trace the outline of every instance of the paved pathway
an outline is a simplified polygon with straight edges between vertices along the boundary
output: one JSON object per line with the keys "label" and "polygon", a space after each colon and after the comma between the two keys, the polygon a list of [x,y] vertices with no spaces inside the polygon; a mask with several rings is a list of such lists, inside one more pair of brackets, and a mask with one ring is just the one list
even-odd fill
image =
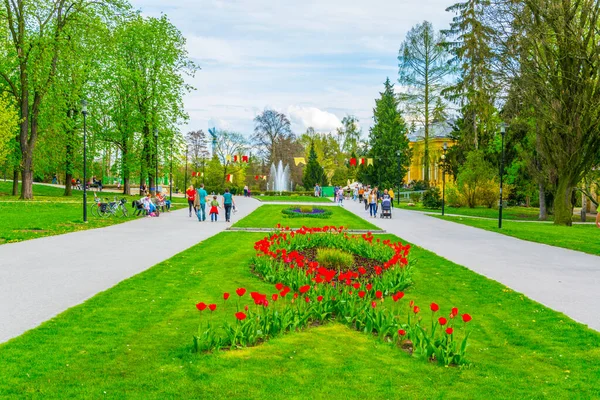
{"label": "paved pathway", "polygon": [[[199,223],[196,217],[189,218],[187,209],[163,214],[158,218],[146,218],[108,227],[48,237],[0,246],[0,343],[17,336],[64,311],[132,276],[230,227],[232,223],[225,223],[223,219],[217,223]],[[239,212],[234,215],[234,222],[247,215],[260,205],[257,201],[235,197]]]}
{"label": "paved pathway", "polygon": [[562,312],[574,319],[600,331],[600,262],[600,257],[570,250],[527,241],[431,217],[419,212],[393,209],[393,220],[371,219],[359,203],[345,202],[346,208],[386,231],[395,234],[403,239],[434,252],[443,257],[503,284],[549,307]]}

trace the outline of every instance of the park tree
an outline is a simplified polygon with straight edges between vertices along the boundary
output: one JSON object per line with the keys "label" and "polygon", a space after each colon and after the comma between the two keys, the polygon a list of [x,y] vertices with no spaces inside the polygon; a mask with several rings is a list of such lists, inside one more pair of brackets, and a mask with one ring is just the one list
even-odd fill
{"label": "park tree", "polygon": [[86,18],[92,14],[101,15],[108,20],[117,10],[123,12],[127,6],[118,0],[70,0],[16,0],[1,2],[0,7],[0,25],[8,26],[7,40],[0,42],[4,56],[0,62],[0,78],[11,94],[18,105],[20,122],[19,127],[19,144],[21,159],[20,169],[22,181],[21,198],[26,199],[32,198],[33,164],[34,151],[38,140],[41,113],[50,90],[56,79],[58,65],[64,54],[63,50],[66,32],[71,25]]}
{"label": "park tree", "polygon": [[554,224],[571,226],[572,222],[572,205],[573,191],[595,164],[600,150],[600,54],[597,30],[600,14],[600,2],[593,0],[567,0],[559,2],[548,0],[523,0],[521,7],[511,7],[512,24],[515,35],[510,39],[519,46],[506,47],[507,52],[513,51],[519,66],[519,74],[512,79],[512,85],[526,92],[531,103],[531,109],[537,125],[540,155],[543,169],[547,174],[556,171],[554,190]]}
{"label": "park tree", "polygon": [[[154,187],[156,164],[158,162],[157,145],[170,145],[174,133],[178,132],[177,125],[188,118],[183,107],[183,96],[193,88],[184,81],[185,76],[193,76],[198,67],[189,60],[184,38],[181,33],[164,15],[159,18],[146,18],[136,15],[117,27],[115,34],[117,63],[122,90],[126,90],[136,108],[137,122],[136,131],[141,133],[141,166],[140,177],[142,182],[149,178],[150,187]],[[123,157],[129,157],[122,147]],[[158,132],[158,138],[153,134]]]}
{"label": "park tree", "polygon": [[254,119],[255,126],[254,130],[254,134],[252,138],[256,145],[258,145],[261,153],[268,163],[275,162],[282,158],[283,154],[276,153],[275,144],[280,140],[292,136],[291,123],[286,115],[277,111],[270,109],[266,109]]}
{"label": "park tree", "polygon": [[304,171],[303,180],[303,185],[307,191],[308,190],[313,187],[317,184],[322,185],[326,184],[326,177],[323,169],[319,163],[317,159],[317,155],[313,144],[311,144],[307,164]]}
{"label": "park tree", "polygon": [[442,94],[459,106],[464,118],[462,140],[469,150],[479,148],[483,137],[488,132],[493,132],[496,124],[495,117],[496,111],[494,104],[498,87],[492,66],[496,56],[493,50],[493,42],[496,32],[486,18],[486,11],[490,9],[491,4],[490,0],[467,0],[450,6],[445,10],[455,14],[448,30],[442,31],[446,38],[442,45],[451,53],[450,62],[457,74],[458,78],[454,83],[443,90]]}
{"label": "park tree", "polygon": [[404,120],[399,110],[399,101],[394,92],[394,86],[388,78],[384,84],[384,91],[380,93],[380,98],[375,100],[374,117],[374,125],[370,128],[369,141],[370,148],[369,157],[373,158],[375,165],[366,168],[369,183],[381,185],[382,187],[389,188],[398,185],[406,174],[410,163],[410,152],[408,139],[406,135],[407,128]]}
{"label": "park tree", "polygon": [[210,155],[208,151],[208,144],[206,135],[202,129],[194,131],[190,131],[185,135],[185,139],[188,151],[188,158],[194,167],[194,171],[199,171],[205,167]]}
{"label": "park tree", "polygon": [[241,163],[239,159],[237,163],[233,161],[235,155],[241,156],[247,154],[249,150],[249,145],[247,140],[241,133],[224,130],[218,132],[217,142],[215,148],[215,154],[218,158],[222,167],[221,173],[222,179],[222,185],[226,185],[226,177],[230,174],[234,175],[237,174],[238,180],[233,184],[238,184],[245,180],[244,175],[239,172],[246,169]]}
{"label": "park tree", "polygon": [[0,97],[0,164],[3,164],[12,151],[11,143],[15,136],[18,124],[18,113],[8,94],[2,94]]}
{"label": "park tree", "polygon": [[399,83],[408,89],[399,95],[407,113],[424,127],[424,145],[423,164],[426,182],[428,181],[431,162],[429,151],[429,134],[435,111],[439,115],[443,88],[447,85],[445,80],[451,71],[448,62],[448,53],[441,44],[446,40],[443,35],[435,32],[431,22],[425,21],[410,29],[399,51]]}
{"label": "park tree", "polygon": [[361,135],[361,131],[358,124],[359,122],[358,118],[352,115],[346,115],[342,120],[342,126],[336,129],[336,132],[340,149],[340,152],[351,153],[356,151],[358,147],[360,140]]}

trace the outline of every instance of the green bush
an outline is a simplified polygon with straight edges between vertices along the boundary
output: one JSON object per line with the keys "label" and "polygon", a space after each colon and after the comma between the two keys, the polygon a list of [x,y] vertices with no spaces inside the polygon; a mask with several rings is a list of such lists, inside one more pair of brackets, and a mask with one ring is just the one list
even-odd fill
{"label": "green bush", "polygon": [[296,185],[295,192],[305,192],[306,190],[303,186],[299,185]]}
{"label": "green bush", "polygon": [[322,266],[329,269],[335,269],[339,270],[343,267],[351,267],[354,263],[354,256],[351,254],[344,251],[338,249],[326,248],[317,249],[316,261]]}
{"label": "green bush", "polygon": [[423,194],[423,198],[422,203],[425,208],[434,209],[440,208],[442,204],[440,188],[436,187],[431,187]]}
{"label": "green bush", "polygon": [[303,213],[312,213],[313,211],[313,206],[312,206],[302,205],[304,206],[300,206],[300,211]]}
{"label": "green bush", "polygon": [[428,189],[429,187],[429,185],[427,181],[421,180],[423,181],[415,181],[412,185],[412,189],[415,191],[423,191]]}
{"label": "green bush", "polygon": [[421,193],[419,193],[413,192],[412,194],[411,192],[409,196],[412,203],[417,203],[421,202],[421,197],[422,197]]}

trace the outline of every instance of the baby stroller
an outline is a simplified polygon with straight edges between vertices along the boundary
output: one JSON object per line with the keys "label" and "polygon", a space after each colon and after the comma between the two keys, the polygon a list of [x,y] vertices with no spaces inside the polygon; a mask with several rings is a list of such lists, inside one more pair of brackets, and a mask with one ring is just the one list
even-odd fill
{"label": "baby stroller", "polygon": [[391,207],[391,199],[389,198],[384,198],[381,203],[381,210],[380,217],[383,218],[392,218]]}

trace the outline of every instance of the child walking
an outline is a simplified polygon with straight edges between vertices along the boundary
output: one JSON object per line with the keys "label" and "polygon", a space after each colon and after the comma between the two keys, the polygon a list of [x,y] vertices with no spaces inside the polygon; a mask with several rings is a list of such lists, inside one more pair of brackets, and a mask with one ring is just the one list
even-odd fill
{"label": "child walking", "polygon": [[215,196],[214,194],[213,199],[210,203],[211,207],[209,213],[211,217],[211,222],[217,222],[219,213],[218,211],[219,207],[219,203],[216,194]]}

